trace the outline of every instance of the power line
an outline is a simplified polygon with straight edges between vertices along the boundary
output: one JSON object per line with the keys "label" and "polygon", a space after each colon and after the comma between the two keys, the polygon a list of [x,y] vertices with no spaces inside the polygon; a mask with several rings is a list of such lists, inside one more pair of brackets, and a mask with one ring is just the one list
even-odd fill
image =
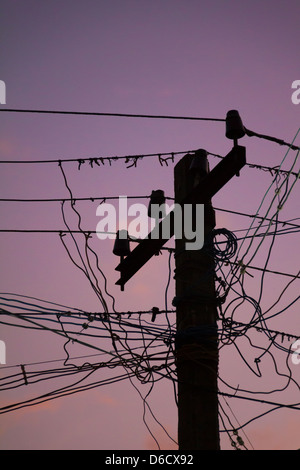
{"label": "power line", "polygon": [[187,120],[204,121],[216,121],[223,122],[226,120],[223,118],[197,117],[185,116],[159,115],[139,114],[117,113],[92,112],[76,111],[49,110],[18,109],[4,109],[0,108],[0,111],[5,112],[30,113],[46,114],[73,115],[103,116],[118,117],[142,118],[155,119]]}
{"label": "power line", "polygon": [[[245,132],[248,137],[256,137],[261,138],[266,140],[271,141],[283,146],[287,146],[291,148],[293,150],[300,150],[300,147],[294,145],[286,142],[284,140],[274,137],[262,134],[257,133],[245,128],[244,126],[244,128]],[[295,139],[300,130],[300,128],[299,128],[295,137]]]}
{"label": "power line", "polygon": [[64,234],[71,233],[69,234],[75,233],[88,234],[86,235],[100,233],[112,234],[116,234],[112,232],[101,232],[94,230],[74,230],[76,229],[71,230],[65,229],[61,230],[57,229],[0,229],[0,233],[56,233],[64,235]]}
{"label": "power line", "polygon": [[[175,151],[166,152],[143,154],[104,156],[85,157],[39,160],[0,160],[0,164],[46,164],[54,163],[60,165],[64,163],[78,162],[78,169],[81,169],[81,166],[87,162],[91,167],[105,165],[105,161],[109,163],[110,166],[113,161],[125,160],[125,164],[129,164],[126,168],[136,167],[138,161],[146,158],[157,157],[161,166],[168,165],[169,160],[174,161],[175,156],[194,153],[198,150],[193,150]],[[299,173],[293,172],[276,167],[272,167],[255,163],[245,163],[250,168],[268,172],[273,176],[279,174],[289,174],[299,178]],[[222,155],[210,152],[206,154],[221,159],[225,158]]]}
{"label": "power line", "polygon": [[[2,198],[1,197],[0,202],[26,202],[30,203],[41,202],[71,202],[75,203],[78,201],[88,201],[93,202],[99,200],[103,201],[104,202],[107,200],[116,200],[120,199],[120,196],[98,196],[96,197],[85,197],[63,198],[65,197],[59,198],[50,198],[30,199],[6,198]],[[145,199],[150,198],[150,195],[147,195],[143,196],[126,196],[127,199]],[[174,199],[172,198],[167,198],[166,196],[166,199]]]}
{"label": "power line", "polygon": [[[0,233],[43,233],[47,234],[47,233],[51,234],[52,233],[59,234],[63,236],[67,234],[74,234],[78,233],[86,235],[96,234],[100,232],[96,230],[74,230],[76,229],[71,230],[47,229],[0,229]],[[243,264],[238,262],[233,262],[227,261],[228,263],[237,266],[239,266],[244,273],[247,268],[252,269],[270,273],[289,277],[297,279],[300,279],[300,275],[295,275],[288,273],[272,270],[267,269]],[[105,232],[106,234],[110,234],[114,235],[116,233],[109,232]]]}
{"label": "power line", "polygon": [[[272,167],[255,163],[248,162],[244,165],[250,168],[260,170],[265,172],[269,172],[272,176],[280,174],[291,175],[292,175],[299,178],[299,171],[298,173],[282,169],[277,166]],[[223,160],[224,157],[222,155],[210,152],[207,154]]]}
{"label": "power line", "polygon": [[243,272],[245,272],[245,270],[249,268],[250,269],[258,270],[262,272],[265,272],[280,275],[290,277],[296,279],[300,279],[300,276],[297,274],[295,275],[287,273],[276,271],[258,267],[253,266],[249,265],[246,265],[234,262],[227,261],[228,263],[236,266],[240,266]]}
{"label": "power line", "polygon": [[233,320],[230,318],[223,318],[222,320],[221,318],[222,324],[225,328],[240,327],[248,329],[253,328],[258,332],[266,332],[277,336],[281,336],[283,340],[283,338],[287,338],[288,340],[292,339],[295,340],[300,339],[300,336],[293,334],[276,330],[271,329],[260,326],[257,324],[248,324],[240,322]]}
{"label": "power line", "polygon": [[[260,216],[255,214],[250,214],[242,212],[230,210],[228,209],[218,208],[214,207],[215,210],[233,214],[247,217],[256,219],[260,219],[263,221],[268,221],[274,223],[275,223],[273,219],[265,217]],[[300,225],[292,223],[293,222],[287,221],[279,221],[279,219],[276,223],[278,224],[287,225],[297,228],[300,228]]]}
{"label": "power line", "polygon": [[63,163],[74,162],[78,162],[78,170],[86,162],[88,162],[92,169],[94,165],[100,166],[100,164],[104,165],[106,161],[111,165],[111,161],[125,160],[125,164],[130,163],[130,164],[127,168],[134,166],[136,166],[136,162],[140,159],[148,158],[153,157],[157,157],[161,165],[165,164],[167,165],[168,160],[174,161],[174,157],[177,155],[180,155],[188,153],[194,153],[196,150],[186,150],[184,151],[170,152],[166,152],[143,154],[121,155],[84,157],[70,158],[51,159],[43,160],[10,160],[0,161],[1,164],[34,164],[53,163],[61,165]]}
{"label": "power line", "polygon": [[220,392],[219,390],[219,395],[228,397],[233,398],[241,399],[250,401],[257,402],[264,404],[275,406],[279,408],[287,408],[296,410],[300,411],[300,406],[299,408],[300,403],[288,404],[281,404],[277,402],[268,401],[266,400],[258,399],[251,397],[240,396],[236,394],[231,394],[224,392]]}
{"label": "power line", "polygon": [[[81,202],[86,201],[92,202],[101,200],[100,201],[104,202],[108,200],[116,200],[120,199],[120,196],[92,196],[88,197],[81,197],[65,198],[66,197],[57,198],[0,198],[0,202],[40,203],[55,202],[69,202],[76,203],[77,201]],[[265,217],[260,216],[256,214],[251,214],[243,212],[237,211],[221,208],[214,207],[214,210],[220,211],[232,214],[251,218],[260,219],[264,221],[270,221],[274,223],[272,219]],[[300,228],[300,225],[293,223],[289,221],[279,221],[278,219],[277,224],[287,225],[296,228]],[[151,195],[145,195],[143,196],[126,196],[127,199],[149,199]],[[174,200],[174,197],[165,197],[166,200]]]}
{"label": "power line", "polygon": [[[92,196],[88,197],[81,197],[65,198],[66,197],[57,198],[0,198],[0,202],[40,203],[55,202],[69,202],[76,203],[77,201],[82,202],[87,201],[91,202],[98,201],[106,202],[108,200],[118,200],[121,196]],[[253,214],[221,208],[214,207],[214,210],[220,211],[233,214],[251,218],[260,219],[265,221],[269,221],[274,222],[272,219]],[[300,228],[300,225],[293,223],[289,221],[277,221],[277,224],[287,225],[296,228]],[[151,195],[145,195],[143,196],[126,196],[127,199],[149,199]],[[174,200],[174,197],[165,197],[166,200]],[[87,232],[91,233],[90,231]]]}
{"label": "power line", "polygon": [[[126,113],[111,113],[97,112],[75,111],[51,110],[22,109],[7,109],[0,108],[0,111],[5,112],[27,113],[36,114],[44,114],[67,115],[75,115],[96,116],[119,117],[141,118],[154,119],[186,120],[201,121],[205,121],[226,122],[226,119],[222,118],[203,117],[191,116],[183,116],[161,115],[140,114]],[[281,139],[252,131],[244,127],[245,134],[249,137],[256,137],[271,141],[279,144],[287,146],[294,150],[300,150],[300,148],[292,144],[288,143]],[[298,131],[299,133],[300,127]]]}

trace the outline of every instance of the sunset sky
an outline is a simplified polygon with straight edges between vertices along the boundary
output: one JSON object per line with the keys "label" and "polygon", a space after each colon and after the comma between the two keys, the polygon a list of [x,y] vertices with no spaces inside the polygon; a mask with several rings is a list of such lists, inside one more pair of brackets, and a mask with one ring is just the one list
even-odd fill
{"label": "sunset sky", "polygon": [[[299,56],[300,31],[299,26],[300,5],[298,0],[229,0],[54,0],[50,2],[34,0],[0,0],[0,79],[6,83],[6,104],[1,104],[0,109],[41,110],[193,117],[225,119],[228,110],[237,109],[246,129],[300,146],[300,105],[292,102],[292,82],[300,79]],[[174,166],[185,153],[201,148],[212,154],[225,156],[234,145],[225,135],[225,122],[209,120],[158,119],[126,117],[0,112],[0,161],[42,161],[140,155],[155,155],[137,160],[115,159],[91,166],[88,161],[79,167],[78,161],[59,163],[1,164],[0,199],[63,199],[69,197],[63,172],[75,198],[137,196],[132,202],[147,204],[152,190],[162,189],[169,198],[174,196]],[[163,449],[176,449],[177,413],[172,382],[166,379],[155,383],[147,401],[160,426],[147,408],[146,419],[150,432],[143,420],[143,400],[135,387],[126,380],[0,415],[0,449],[157,449],[155,438]],[[81,271],[72,263],[58,233],[0,232],[1,274],[0,297],[6,299],[14,294],[36,298],[89,312],[102,312],[99,300]],[[114,270],[120,260],[112,253],[113,240],[100,240],[93,234],[91,243],[99,258],[100,266],[108,281],[108,292],[115,297],[117,312],[148,311],[155,306],[164,309],[169,272],[167,251],[153,258],[128,282],[123,293],[115,284],[119,274]],[[252,397],[287,404],[299,403],[300,365],[296,365],[279,350],[275,354],[278,370],[267,354],[261,362],[262,378],[253,374],[235,349],[228,346],[220,350],[221,377],[236,388],[266,392]],[[241,238],[254,220],[218,209],[264,216],[275,189],[271,186],[274,174],[247,166],[213,198],[218,228],[225,227]],[[0,365],[0,378],[21,372],[20,365],[40,364],[38,370],[62,367],[66,358],[65,339],[54,334],[0,324],[0,339],[6,343],[6,365]],[[251,422],[241,433],[249,449],[299,449],[299,411],[283,408]],[[0,230],[65,230],[60,202],[0,202]],[[297,152],[268,140],[246,136],[238,142],[246,147],[248,163],[300,172]],[[245,275],[245,290],[266,310],[272,306],[292,278],[270,273],[265,275],[263,293],[260,297],[261,272],[248,269]],[[270,329],[300,337],[299,314],[295,300],[299,294],[298,278],[285,291],[273,313],[284,311],[267,322]],[[299,236],[296,232],[277,236],[268,265],[269,270],[296,275],[299,270]],[[0,390],[1,407],[33,398],[79,380],[73,376],[9,390]],[[219,401],[237,426],[268,410],[270,406],[234,398]],[[292,176],[285,191],[292,190],[278,220],[299,222],[299,188]],[[99,200],[75,202],[86,231],[95,231],[100,218],[95,214]],[[264,268],[271,240],[266,240],[251,262],[252,266]],[[245,338],[240,348],[252,367],[259,352]],[[69,357],[97,354],[96,349],[68,344]],[[235,313],[234,320],[246,323],[254,313],[244,308]],[[66,212],[71,229],[76,229],[78,221],[67,204]],[[104,380],[109,371],[100,369],[88,381]],[[172,275],[168,293],[168,308],[172,308],[174,281]],[[158,155],[176,153],[174,161],[160,162]],[[221,434],[222,449],[232,449],[226,433]],[[139,384],[138,389],[144,397],[148,392],[149,384]],[[215,155],[208,156],[211,169],[220,161]],[[2,307],[15,312],[15,306],[2,299]],[[258,344],[268,347],[269,342],[258,334]],[[285,389],[289,368],[294,381]],[[107,345],[101,337],[95,344],[105,349]],[[72,241],[67,235],[64,239],[72,251]],[[116,375],[125,373],[121,368],[111,371]],[[104,294],[110,309],[112,298]],[[104,293],[104,281],[100,275],[99,280]],[[289,347],[288,339],[282,345]]]}

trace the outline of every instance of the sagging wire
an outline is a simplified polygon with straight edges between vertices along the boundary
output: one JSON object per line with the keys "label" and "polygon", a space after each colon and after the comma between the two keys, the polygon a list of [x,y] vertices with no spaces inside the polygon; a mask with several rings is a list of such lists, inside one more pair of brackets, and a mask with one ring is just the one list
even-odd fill
{"label": "sagging wire", "polygon": [[[234,301],[229,302],[220,318],[223,320],[223,327],[228,319],[233,321],[234,316],[242,304],[249,302],[254,307],[254,312],[248,325],[242,329],[236,329],[231,325],[222,331],[221,345],[228,344],[232,344],[250,369],[256,376],[261,377],[262,375],[259,364],[264,355],[272,358],[275,370],[278,375],[286,378],[287,382],[282,388],[258,392],[258,391],[245,390],[245,392],[252,394],[265,393],[269,394],[278,391],[286,390],[289,384],[293,382],[297,384],[292,378],[292,374],[289,368],[289,374],[282,373],[278,370],[275,358],[270,349],[276,346],[276,339],[278,335],[272,334],[264,321],[263,314],[259,302],[246,294],[244,283],[247,271],[251,266],[238,259],[238,269],[232,268],[229,261],[232,257],[225,254],[217,247],[216,247],[214,254],[218,270],[223,270],[223,265],[228,264],[230,268],[231,281],[226,284],[226,277],[224,277],[223,286],[225,289],[230,287],[231,292],[237,295],[235,301],[240,303],[232,309]],[[130,371],[130,377],[138,379],[142,384],[149,383],[152,387],[155,381],[154,373],[159,370],[150,366],[150,360],[152,359],[149,354],[150,346],[154,343],[154,338],[150,338],[150,344],[146,343],[146,329],[142,328],[141,316],[139,316],[139,324],[143,346],[141,354],[132,354],[132,350],[128,352],[128,330],[126,330],[125,341],[127,344],[126,353],[130,353],[131,357],[125,359],[124,353],[117,349],[115,357],[119,359],[119,364],[125,367],[126,372]],[[287,177],[280,187],[278,184],[280,179],[273,180],[276,185],[275,197],[272,202],[277,198],[277,209],[281,210],[290,194],[295,183],[289,188],[289,176]],[[247,360],[237,344],[237,339],[242,337],[246,339],[252,348],[257,349],[262,354],[255,358],[256,371]],[[268,347],[262,347],[255,344],[249,334],[254,329],[261,327],[264,333],[270,341]],[[263,291],[263,277],[267,271],[266,267],[270,257],[273,243],[278,233],[278,212],[270,219],[271,224],[275,224],[275,229],[272,234],[273,238],[264,268],[262,268],[263,275],[260,287],[260,295]],[[115,338],[121,348],[120,336],[115,331],[115,326],[113,326]],[[64,337],[69,340],[69,332],[64,328],[62,332]],[[284,194],[279,200],[279,194],[284,184]],[[161,365],[165,370],[172,365],[162,363]],[[162,331],[155,338],[155,340],[163,338]],[[170,368],[170,377],[176,383],[173,373]],[[26,380],[28,383],[28,371],[26,371]],[[257,255],[258,248],[254,254],[252,259]],[[262,223],[268,219],[264,216]],[[79,232],[87,234],[80,228]],[[231,310],[231,314],[228,318],[226,316]],[[238,286],[241,290],[241,295],[238,291]],[[257,237],[257,233],[250,238]],[[264,241],[268,230],[262,240]],[[126,328],[123,322],[122,327]],[[293,175],[290,170],[289,175]],[[244,425],[238,428],[244,428]]]}
{"label": "sagging wire", "polygon": [[[103,277],[105,282],[105,291],[108,295],[107,288],[107,280],[102,270],[100,269],[98,261],[98,257],[94,250],[90,249],[88,242],[90,235],[83,230],[81,226],[81,216],[79,212],[75,207],[73,200],[73,195],[70,187],[68,183],[66,175],[63,169],[62,163],[60,161],[59,166],[61,171],[65,185],[69,193],[71,200],[71,208],[75,213],[78,218],[78,230],[84,235],[85,243],[85,252],[86,264],[84,261],[77,242],[73,234],[71,233],[72,238],[79,256],[82,263],[83,267],[80,266],[75,262],[61,236],[61,240],[70,258],[73,262],[85,275],[89,281],[94,291],[98,297],[100,301],[105,312],[108,312],[108,307],[106,301],[102,292],[100,288],[98,279],[93,270],[90,263],[89,255],[88,250],[95,256],[96,260],[96,265],[98,269]],[[110,333],[113,347],[115,351],[117,351],[116,338],[111,327],[109,320],[108,319],[107,327]],[[69,230],[68,224],[67,224],[64,212],[64,206],[62,203],[62,212],[63,220],[68,230]],[[113,301],[113,307],[114,309],[115,300],[113,296],[109,294],[110,297]],[[94,279],[92,281],[91,274]],[[90,269],[91,275],[89,273]]]}
{"label": "sagging wire", "polygon": [[[288,382],[280,389],[267,392],[260,392],[263,393],[273,393],[276,391],[283,391],[288,387],[289,383],[293,382],[298,386],[296,381],[292,379],[292,375],[289,367],[289,374],[280,373],[277,368],[275,359],[273,355],[270,351],[271,347],[274,346],[277,335],[276,334],[271,338],[268,348],[261,348],[253,344],[249,337],[248,339],[251,346],[259,349],[263,352],[254,360],[257,370],[257,371],[250,365],[238,348],[235,340],[229,342],[234,345],[237,351],[242,359],[253,373],[259,377],[263,376],[262,375],[259,369],[259,364],[262,358],[265,354],[269,354],[273,361],[277,375],[286,377]],[[252,326],[257,325],[254,321],[255,315],[261,322],[262,318],[262,313],[259,307],[260,299],[261,301],[263,277],[262,275],[260,294],[258,301],[255,301],[256,306],[255,311],[256,313],[245,327],[242,333],[240,332],[234,337],[235,339],[242,336],[247,337],[246,331]],[[217,248],[212,245],[211,251],[214,255],[215,260],[220,269],[220,261],[228,263],[229,259],[224,256],[221,249],[221,257]],[[271,253],[277,231],[277,226],[276,226],[272,239],[265,265],[262,270],[264,275]],[[241,284],[243,295],[241,299],[240,305],[242,304],[245,298],[245,294],[243,286],[238,277],[237,281]],[[226,289],[226,282],[218,278],[219,281],[222,287]],[[237,243],[230,254],[230,257],[234,256],[235,252],[237,249]],[[228,338],[232,338],[232,331],[229,332]],[[269,338],[269,331],[265,326],[266,333]],[[223,321],[225,325],[225,314],[222,314]],[[223,345],[223,339],[221,335],[220,342]],[[225,336],[225,331],[223,327],[222,334]],[[234,309],[230,317],[233,319]],[[231,283],[230,290],[234,287]],[[277,218],[274,223],[277,225]],[[228,304],[226,308],[228,309]]]}

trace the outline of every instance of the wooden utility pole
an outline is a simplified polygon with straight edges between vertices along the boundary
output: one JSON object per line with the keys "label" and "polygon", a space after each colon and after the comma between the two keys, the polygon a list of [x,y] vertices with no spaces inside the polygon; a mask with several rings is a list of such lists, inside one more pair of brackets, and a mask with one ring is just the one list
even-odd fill
{"label": "wooden utility pole", "polygon": [[[218,367],[218,347],[216,323],[217,317],[217,311],[214,278],[214,261],[209,250],[209,245],[215,222],[214,211],[209,200],[204,204],[204,247],[199,250],[185,250],[185,244],[187,240],[183,237],[176,240],[175,263],[176,296],[174,302],[176,306],[177,320],[176,354],[178,386],[178,434],[179,450],[219,450],[218,401],[217,387]],[[207,159],[204,150],[194,156],[188,154],[176,165],[174,174],[175,178],[175,202],[184,200],[195,184],[200,183],[206,175],[204,168],[208,168]],[[193,163],[198,160],[198,169]]]}
{"label": "wooden utility pole", "polygon": [[[159,233],[163,234],[163,224],[170,226],[169,239],[175,235],[176,239],[175,262],[176,295],[174,301],[176,308],[177,331],[175,344],[178,384],[178,432],[179,450],[219,450],[218,399],[218,348],[217,325],[217,301],[214,282],[215,271],[214,260],[208,245],[212,242],[212,232],[215,226],[215,217],[211,202],[212,197],[235,176],[239,176],[240,171],[246,163],[246,148],[238,145],[238,139],[246,134],[237,110],[227,112],[226,121],[226,137],[234,141],[234,145],[230,152],[209,172],[206,153],[202,150],[187,155],[179,161],[174,170],[175,202],[181,205],[183,217],[185,213],[184,206],[192,204],[194,210],[198,204],[204,204],[204,246],[197,250],[187,250],[184,229],[182,231],[182,237],[176,237],[175,222],[175,214],[172,210],[159,224]],[[116,283],[123,290],[125,285],[152,257],[156,255],[168,239],[162,235],[153,237],[153,233],[158,234],[156,228],[125,257],[115,269],[120,272],[120,278]]]}

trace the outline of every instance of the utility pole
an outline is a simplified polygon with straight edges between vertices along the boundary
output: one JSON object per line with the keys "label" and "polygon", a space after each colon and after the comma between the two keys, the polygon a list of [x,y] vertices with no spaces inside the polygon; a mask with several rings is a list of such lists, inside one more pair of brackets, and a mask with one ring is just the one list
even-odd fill
{"label": "utility pole", "polygon": [[[208,249],[215,223],[215,214],[209,199],[204,206],[204,245],[202,249],[193,251],[185,249],[186,238],[176,239],[175,261],[176,265],[175,273],[176,291],[176,296],[173,303],[176,307],[176,321],[177,325],[176,348],[177,378],[178,382],[178,434],[179,450],[219,450],[218,399],[217,387],[218,367],[217,312],[216,297],[214,279],[214,261]],[[209,170],[205,151],[200,151],[193,156],[187,155],[176,165],[174,173],[175,179],[175,202],[184,200],[196,182],[200,183]]]}
{"label": "utility pole", "polygon": [[[183,206],[191,203],[194,210],[198,204],[204,204],[204,246],[198,250],[186,250],[186,240],[182,229],[182,236],[175,239],[175,272],[176,294],[173,303],[176,307],[176,316],[177,330],[175,342],[175,349],[178,385],[178,436],[179,450],[220,450],[218,416],[218,368],[217,301],[215,289],[215,271],[214,260],[209,249],[215,224],[215,216],[211,201],[212,197],[235,176],[239,176],[240,171],[246,163],[246,148],[238,145],[238,139],[245,135],[243,124],[237,111],[233,110],[226,114],[226,137],[233,140],[234,145],[231,151],[209,172],[206,150],[199,150],[194,155],[189,154],[182,158],[174,168],[175,203]],[[120,278],[116,283],[124,291],[124,286],[160,249],[168,240],[162,236],[153,238],[151,233],[137,245],[135,249],[122,259],[116,270],[120,272]],[[163,234],[163,223],[170,225],[169,239],[175,234],[174,211],[171,211],[159,224],[159,230],[154,232]],[[193,225],[197,222],[193,213]],[[186,211],[182,210],[183,218]]]}

